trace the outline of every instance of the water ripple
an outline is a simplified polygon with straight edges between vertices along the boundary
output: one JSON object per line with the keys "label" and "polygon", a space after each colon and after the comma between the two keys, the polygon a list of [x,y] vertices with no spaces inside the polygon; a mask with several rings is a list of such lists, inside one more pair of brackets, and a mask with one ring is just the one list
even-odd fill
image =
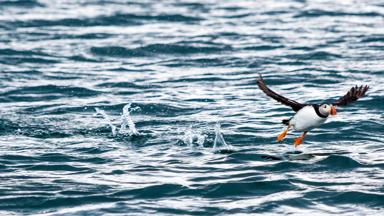
{"label": "water ripple", "polygon": [[[0,3],[0,195],[0,215],[191,215],[244,214],[302,215],[306,214],[381,215],[383,208],[384,151],[383,146],[383,57],[384,37],[382,31],[383,5],[381,1],[274,1],[198,1],[52,1],[40,0],[8,1]],[[349,107],[338,107],[338,114],[321,127],[309,132],[304,142],[298,149],[294,149],[293,141],[300,133],[290,132],[281,144],[274,141],[285,126],[280,123],[294,114],[292,110],[269,98],[258,89],[255,81],[260,73],[273,90],[300,102],[329,103],[341,96],[353,86],[364,84],[371,86],[368,95]]]}

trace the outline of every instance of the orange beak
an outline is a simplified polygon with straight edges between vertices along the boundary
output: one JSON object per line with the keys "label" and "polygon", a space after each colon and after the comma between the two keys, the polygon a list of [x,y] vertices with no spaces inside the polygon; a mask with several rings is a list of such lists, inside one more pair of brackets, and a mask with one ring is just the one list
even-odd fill
{"label": "orange beak", "polygon": [[331,106],[331,109],[330,114],[334,116],[335,115],[337,114],[336,107],[337,106]]}

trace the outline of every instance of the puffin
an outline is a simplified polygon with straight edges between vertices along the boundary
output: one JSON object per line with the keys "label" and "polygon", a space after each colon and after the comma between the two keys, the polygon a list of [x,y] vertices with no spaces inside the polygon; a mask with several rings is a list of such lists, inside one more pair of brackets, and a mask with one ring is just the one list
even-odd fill
{"label": "puffin", "polygon": [[302,132],[301,136],[294,140],[294,146],[297,147],[301,144],[304,138],[309,131],[322,125],[330,116],[334,116],[338,113],[336,110],[337,106],[345,106],[351,103],[356,101],[365,95],[369,88],[368,85],[355,86],[350,89],[345,95],[339,98],[331,103],[313,104],[307,103],[300,103],[294,100],[289,99],[275,92],[269,88],[266,85],[261,74],[259,74],[259,78],[257,80],[257,84],[260,89],[268,96],[281,103],[284,105],[291,107],[294,112],[296,112],[290,119],[286,119],[282,120],[282,124],[288,125],[283,132],[277,136],[277,141],[279,142],[283,140],[287,134],[290,128],[293,128],[295,131]]}

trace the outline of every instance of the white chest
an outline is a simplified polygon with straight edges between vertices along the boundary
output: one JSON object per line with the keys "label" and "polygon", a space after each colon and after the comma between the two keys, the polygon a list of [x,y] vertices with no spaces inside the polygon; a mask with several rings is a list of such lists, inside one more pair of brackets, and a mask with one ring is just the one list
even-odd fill
{"label": "white chest", "polygon": [[312,106],[306,106],[297,112],[290,121],[290,123],[296,131],[308,131],[321,125],[327,120],[327,118],[323,118],[317,115],[316,111],[315,110]]}

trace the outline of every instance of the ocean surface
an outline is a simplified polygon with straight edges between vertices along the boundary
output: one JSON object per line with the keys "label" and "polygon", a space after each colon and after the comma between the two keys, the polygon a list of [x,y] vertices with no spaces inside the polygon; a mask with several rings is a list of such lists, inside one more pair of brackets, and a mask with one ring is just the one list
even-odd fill
{"label": "ocean surface", "polygon": [[[332,215],[384,215],[384,1],[369,0],[321,1],[316,0],[226,1],[139,0],[135,1],[102,0],[1,0],[0,5],[0,215],[289,215]],[[322,127],[309,132],[302,145],[296,150],[292,141],[301,134],[292,131],[281,144],[274,140],[284,128],[280,120],[291,117],[295,112],[263,94],[256,85],[257,74],[263,74],[265,82],[274,90],[298,102],[327,103],[343,95],[354,85],[366,84],[370,86],[367,96],[347,107],[338,107],[338,116],[330,118]]]}

